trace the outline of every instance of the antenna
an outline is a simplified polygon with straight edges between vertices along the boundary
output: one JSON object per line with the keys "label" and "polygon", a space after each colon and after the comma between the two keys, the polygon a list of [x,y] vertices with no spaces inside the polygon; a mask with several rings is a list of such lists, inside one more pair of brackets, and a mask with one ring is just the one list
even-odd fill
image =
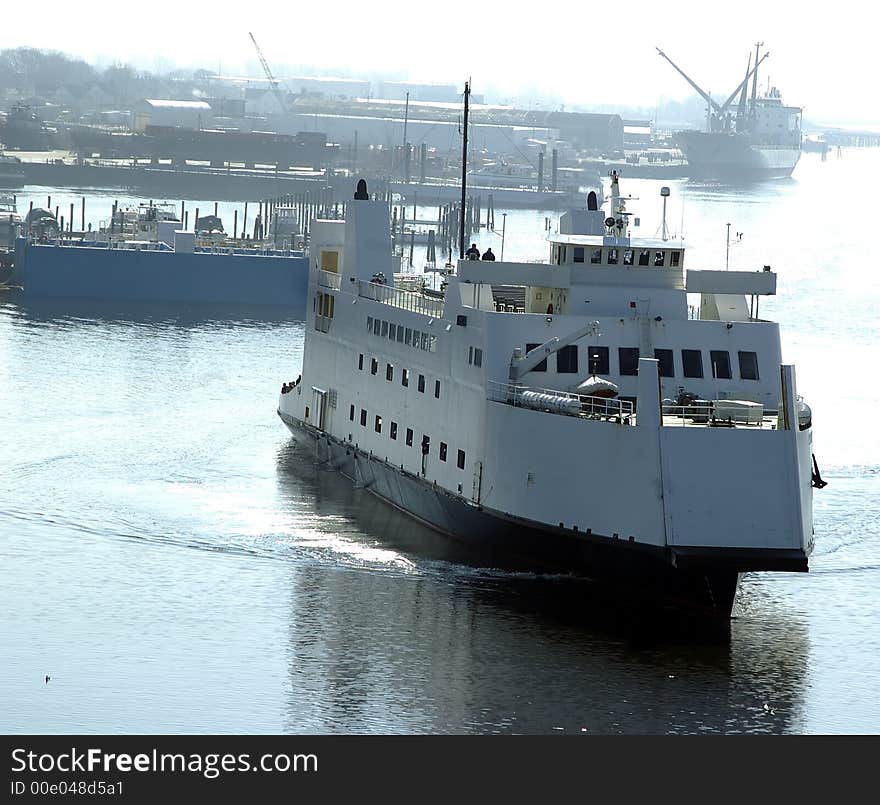
{"label": "antenna", "polygon": [[669,238],[667,236],[666,213],[667,198],[670,196],[670,188],[667,186],[662,186],[660,193],[663,200],[662,234],[662,240],[665,241]]}
{"label": "antenna", "polygon": [[468,128],[469,101],[470,89],[470,81],[465,82],[464,95],[463,132],[462,169],[461,206],[460,212],[459,237],[459,259],[464,259],[465,251],[464,245],[465,241],[465,222],[466,192],[467,158]]}

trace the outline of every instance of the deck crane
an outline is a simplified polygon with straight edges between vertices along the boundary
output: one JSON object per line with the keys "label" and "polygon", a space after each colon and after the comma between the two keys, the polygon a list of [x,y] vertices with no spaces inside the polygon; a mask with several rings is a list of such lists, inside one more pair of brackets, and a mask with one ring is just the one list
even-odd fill
{"label": "deck crane", "polygon": [[280,88],[279,83],[275,78],[253,34],[249,32],[249,35],[253,43],[265,74],[271,86],[273,92],[279,103],[282,112],[288,111],[288,106],[287,101]]}
{"label": "deck crane", "polygon": [[708,104],[710,108],[715,114],[713,118],[712,130],[719,130],[725,126],[725,116],[736,97],[747,84],[750,77],[757,75],[757,69],[761,62],[770,55],[769,51],[764,53],[758,61],[757,57],[754,67],[747,68],[746,77],[731,94],[724,103],[720,105],[712,99],[710,95],[701,88],[657,46],[656,51],[674,67]]}

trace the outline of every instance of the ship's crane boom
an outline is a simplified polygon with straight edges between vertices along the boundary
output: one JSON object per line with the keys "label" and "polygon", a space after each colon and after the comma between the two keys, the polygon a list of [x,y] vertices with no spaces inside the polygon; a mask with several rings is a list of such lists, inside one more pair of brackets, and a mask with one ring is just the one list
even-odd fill
{"label": "ship's crane boom", "polygon": [[516,385],[524,374],[531,370],[549,356],[557,352],[564,347],[589,334],[599,335],[599,322],[593,321],[562,338],[554,337],[534,348],[524,355],[515,352],[511,358],[509,370],[509,381],[511,385]]}
{"label": "ship's crane boom", "polygon": [[737,87],[721,107],[722,111],[726,111],[729,107],[737,95],[742,91],[746,89],[748,81],[757,70],[758,66],[770,55],[769,51],[764,54],[761,57],[754,67],[747,70],[746,76],[742,82]]}
{"label": "ship's crane boom", "polygon": [[249,35],[252,41],[264,71],[282,111],[287,111],[288,108],[286,99],[280,88],[279,83],[275,78],[253,34],[249,32]]}
{"label": "ship's crane boom", "polygon": [[758,59],[756,54],[756,59],[754,67],[748,67],[745,78],[731,94],[723,104],[719,105],[686,74],[658,47],[657,52],[673,66],[710,106],[718,119],[722,120],[736,97],[747,88],[749,78],[754,76],[756,80],[758,66],[770,55],[768,51]]}
{"label": "ship's crane boom", "polygon": [[719,117],[723,115],[723,110],[711,97],[711,96],[700,87],[683,71],[657,46],[656,51],[673,66],[697,92],[710,106],[716,113]]}

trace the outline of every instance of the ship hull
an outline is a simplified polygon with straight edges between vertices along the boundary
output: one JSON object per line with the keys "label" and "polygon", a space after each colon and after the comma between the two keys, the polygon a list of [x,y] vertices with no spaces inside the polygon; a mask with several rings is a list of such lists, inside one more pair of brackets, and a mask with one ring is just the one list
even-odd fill
{"label": "ship hull", "polygon": [[279,416],[297,440],[309,445],[323,467],[337,471],[362,488],[416,520],[465,546],[471,555],[490,566],[546,572],[576,573],[590,579],[605,600],[613,600],[616,606],[640,616],[674,613],[699,620],[725,621],[730,618],[741,572],[737,563],[708,556],[675,556],[666,549],[537,523],[480,506],[322,432],[279,410]]}
{"label": "ship hull", "polygon": [[753,145],[747,137],[721,133],[683,132],[678,135],[678,143],[688,162],[688,176],[693,179],[730,182],[753,180],[787,178],[791,175],[800,157],[801,147],[794,147]]}

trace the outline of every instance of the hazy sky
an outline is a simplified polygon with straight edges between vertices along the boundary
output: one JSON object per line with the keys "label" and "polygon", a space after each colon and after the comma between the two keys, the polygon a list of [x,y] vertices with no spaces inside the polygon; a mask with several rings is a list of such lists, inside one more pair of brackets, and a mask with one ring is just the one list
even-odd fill
{"label": "hazy sky", "polygon": [[444,0],[414,3],[337,0],[332,2],[236,3],[225,0],[197,3],[124,3],[101,0],[40,0],[38,13],[27,12],[13,25],[8,17],[0,29],[0,48],[23,46],[56,49],[104,64],[119,61],[160,72],[179,65],[263,76],[248,31],[253,33],[277,77],[282,78],[286,69],[312,64],[332,73],[380,72],[413,80],[461,84],[470,76],[474,91],[504,102],[506,93],[561,97],[572,103],[654,105],[662,98],[682,99],[694,92],[654,48],[659,46],[714,98],[725,99],[744,76],[747,58],[758,40],[772,53],[762,66],[759,82],[764,89],[768,80],[779,88],[786,103],[803,106],[807,119],[831,123],[880,121],[880,110],[875,109],[878,44],[871,7],[857,3],[821,4],[748,0],[730,3],[629,0],[620,3],[559,0],[547,3]]}

